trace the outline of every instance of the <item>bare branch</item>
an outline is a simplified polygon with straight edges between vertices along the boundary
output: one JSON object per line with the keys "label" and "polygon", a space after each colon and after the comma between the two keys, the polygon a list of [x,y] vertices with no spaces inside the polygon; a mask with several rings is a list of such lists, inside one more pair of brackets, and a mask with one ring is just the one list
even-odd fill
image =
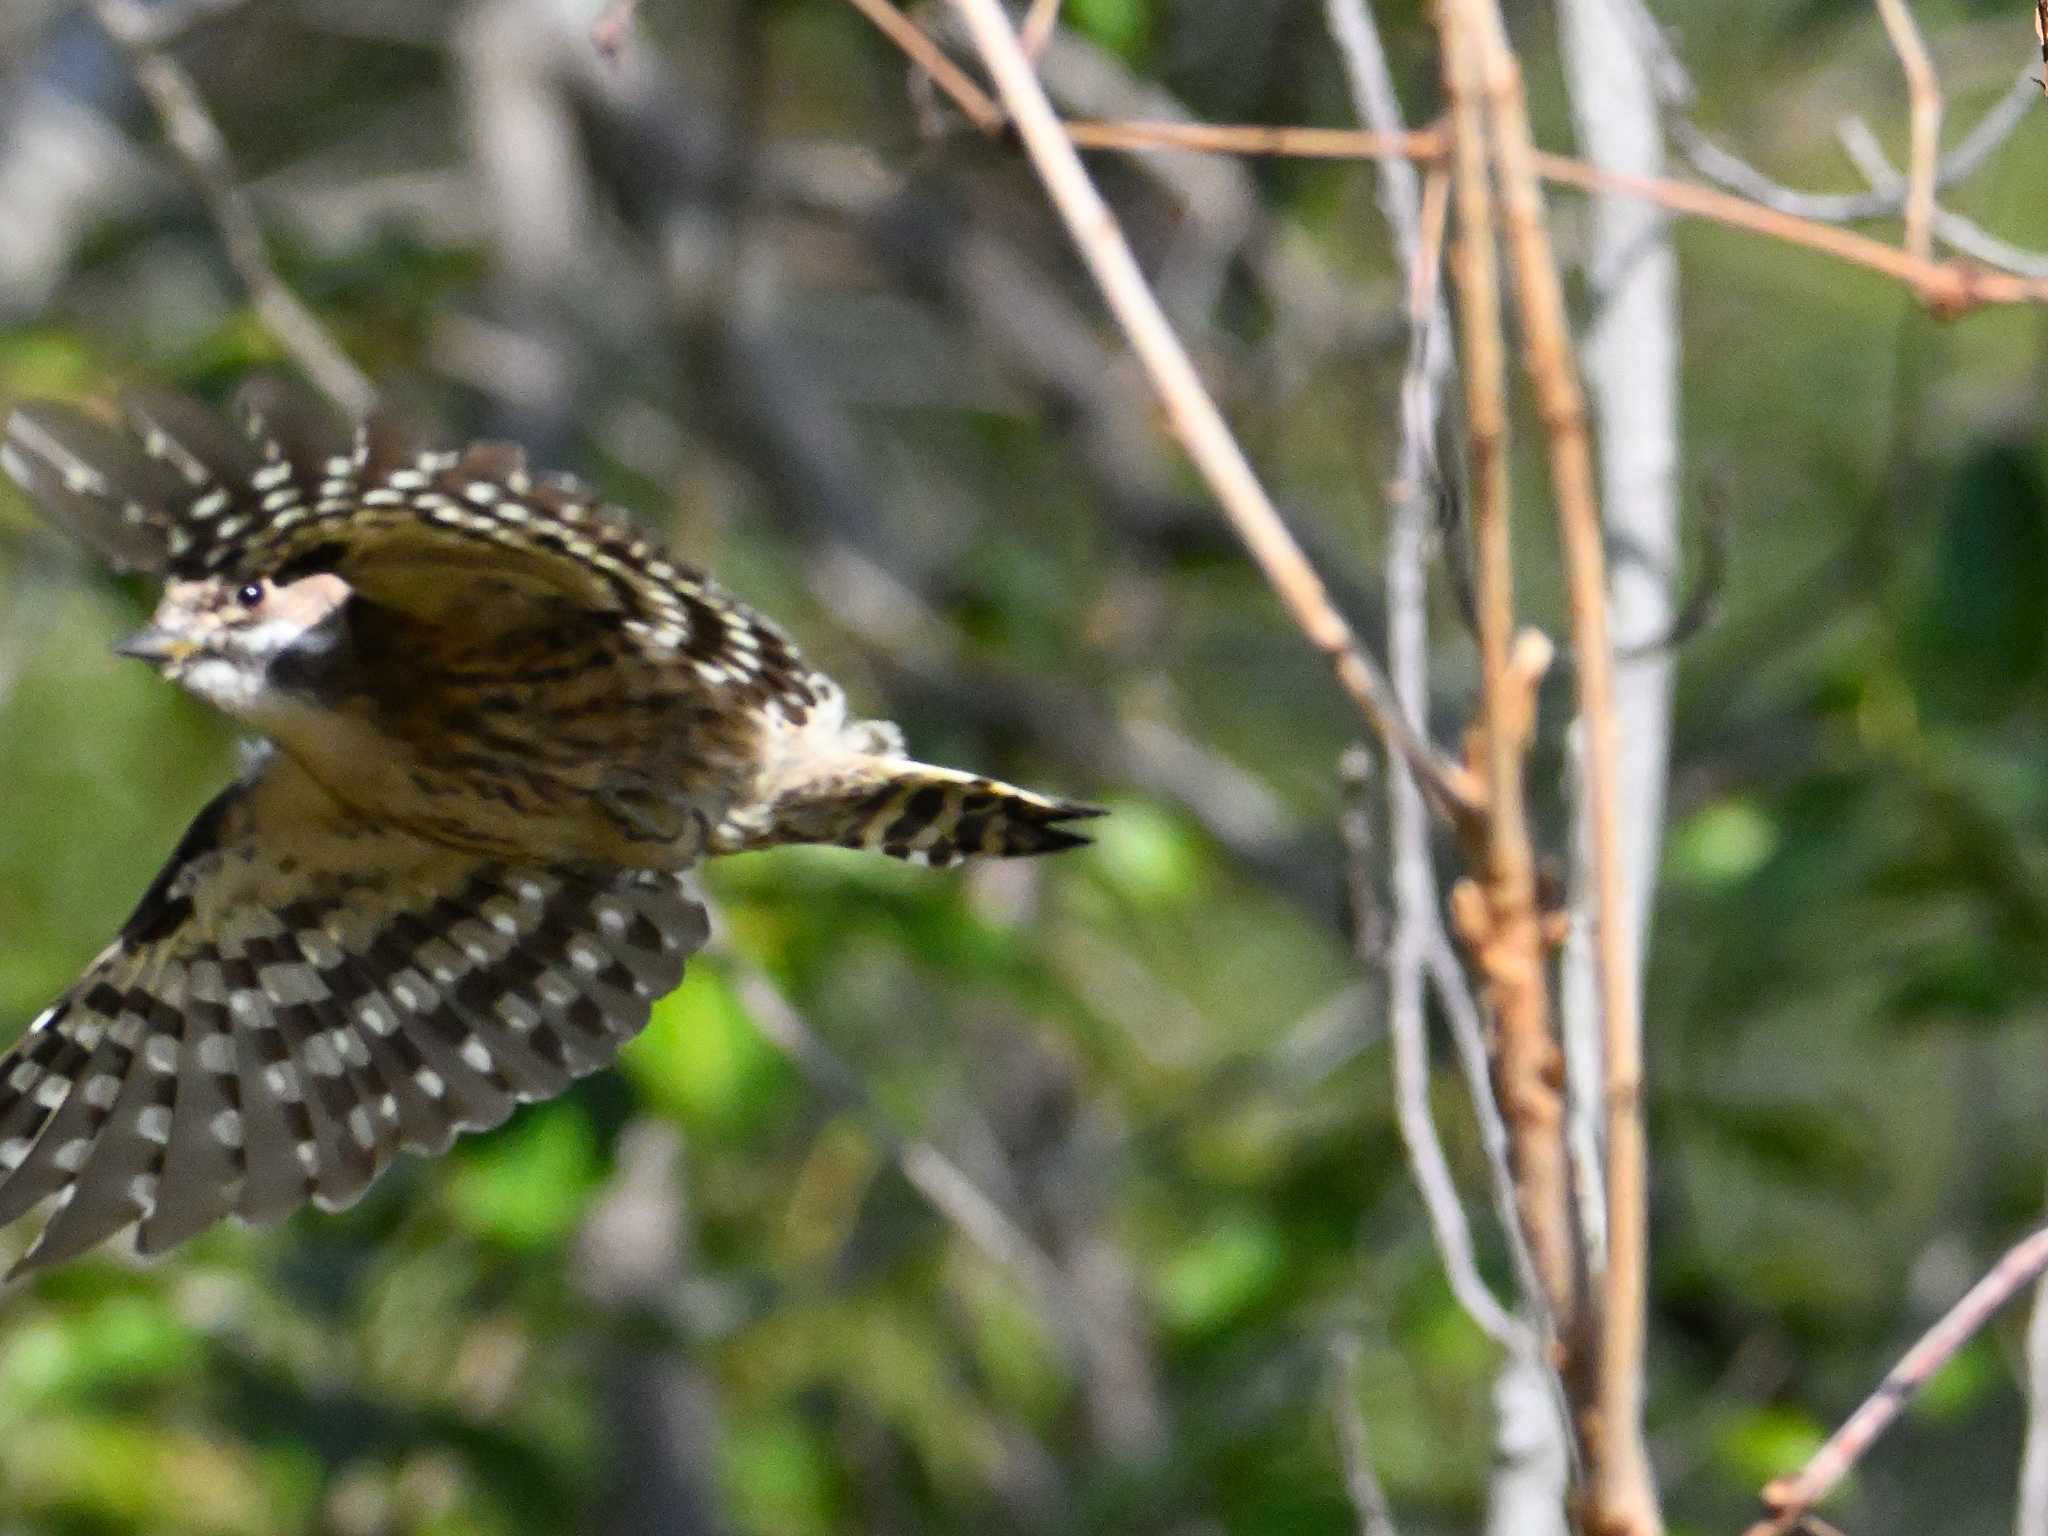
{"label": "bare branch", "polygon": [[[1634,924],[1622,862],[1618,776],[1619,746],[1614,718],[1604,539],[1594,489],[1593,468],[1560,279],[1550,242],[1535,168],[1519,68],[1495,0],[1467,0],[1461,26],[1474,30],[1501,186],[1527,365],[1544,425],[1555,502],[1563,538],[1580,719],[1587,738],[1587,809],[1590,826],[1595,963],[1600,1003],[1608,1262],[1601,1280],[1593,1399],[1574,1393],[1573,1406],[1586,1465],[1587,1521],[1598,1531],[1653,1533],[1662,1529],[1641,1436],[1647,1249],[1647,1151],[1641,1120],[1641,1033],[1634,967]],[[1587,1362],[1581,1357],[1567,1373],[1568,1382]],[[1589,1333],[1574,1349],[1582,1353],[1593,1340]]]}
{"label": "bare branch", "polygon": [[[1573,549],[1575,644],[1580,659],[1581,717],[1575,734],[1580,770],[1572,798],[1592,922],[1565,956],[1563,1010],[1575,1157],[1589,1254],[1602,1287],[1598,1438],[1588,1437],[1587,1459],[1597,1516],[1654,1529],[1656,1502],[1641,1438],[1647,1287],[1647,1151],[1640,1104],[1642,972],[1661,849],[1670,731],[1672,661],[1666,650],[1609,659],[1614,632],[1638,638],[1670,633],[1678,534],[1678,354],[1677,271],[1666,220],[1640,205],[1602,198],[1594,209],[1589,281],[1597,307],[1580,356],[1600,432],[1603,515],[1578,538],[1612,552],[1612,566],[1589,593],[1595,573],[1576,569],[1589,551]],[[1563,23],[1565,62],[1578,140],[1589,159],[1608,168],[1657,175],[1664,160],[1653,82],[1613,0],[1566,0]],[[1613,608],[1592,633],[1577,622],[1585,595]],[[1587,647],[1599,649],[1597,679],[1584,669]]]}
{"label": "bare branch", "polygon": [[2037,1282],[2026,1344],[2027,1418],[2014,1523],[2014,1536],[2048,1536],[2048,1283]]}
{"label": "bare branch", "polygon": [[[1438,283],[1447,214],[1448,178],[1438,171],[1424,188],[1411,165],[1391,158],[1380,162],[1380,197],[1407,279],[1411,347],[1401,386],[1401,438],[1395,473],[1385,488],[1390,512],[1386,562],[1389,664],[1400,705],[1418,731],[1426,724],[1428,700],[1426,544],[1429,537],[1431,486],[1437,478],[1435,442],[1442,387],[1453,371],[1448,317]],[[1448,953],[1437,908],[1438,894],[1423,803],[1406,768],[1390,758],[1387,797],[1394,921],[1387,955],[1388,1019],[1402,1132],[1422,1187],[1431,1151],[1441,1158],[1427,1104],[1424,992],[1433,948]],[[1326,0],[1326,20],[1340,50],[1357,112],[1370,128],[1389,140],[1403,135],[1400,109],[1376,27],[1362,0]],[[1527,1258],[1516,1227],[1504,1135],[1486,1071],[1480,1025],[1463,975],[1452,960],[1438,978],[1446,1009],[1469,1024],[1478,1071],[1468,1079],[1494,1168],[1502,1222],[1520,1258]],[[1450,1283],[1480,1325],[1510,1349],[1534,1349],[1531,1331],[1498,1305],[1475,1271]],[[1470,1260],[1469,1228],[1455,1198],[1451,1209],[1431,1215],[1448,1272]],[[1489,1327],[1470,1299],[1475,1284],[1506,1330]],[[1349,839],[1354,882],[1363,874],[1355,835]],[[1355,834],[1358,818],[1355,808],[1345,827]],[[1524,1263],[1522,1279],[1534,1280]]]}
{"label": "bare branch", "polygon": [[1371,1463],[1368,1430],[1357,1399],[1354,1381],[1361,1351],[1357,1338],[1345,1333],[1331,1342],[1332,1401],[1346,1488],[1357,1516],[1359,1536],[1399,1536],[1388,1500]]}
{"label": "bare branch", "polygon": [[1560,1065],[1549,1013],[1544,948],[1521,779],[1522,758],[1534,720],[1534,691],[1550,653],[1539,635],[1514,636],[1503,328],[1497,279],[1493,201],[1481,96],[1481,60],[1473,27],[1446,7],[1438,16],[1450,119],[1458,219],[1451,259],[1457,290],[1472,508],[1475,592],[1481,660],[1481,694],[1474,752],[1487,798],[1483,837],[1471,841],[1476,877],[1461,881],[1451,895],[1453,925],[1477,967],[1493,1025],[1493,1074],[1510,1142],[1519,1225],[1534,1260],[1545,1310],[1559,1332],[1568,1332],[1578,1302],[1561,1128]]}
{"label": "bare branch", "polygon": [[2015,1243],[1979,1281],[1910,1348],[1877,1387],[1797,1473],[1776,1479],[1763,1489],[1761,1498],[1770,1515],[1750,1527],[1747,1536],[1783,1536],[1799,1527],[1811,1509],[1846,1475],[1905,1408],[1917,1391],[2020,1291],[2048,1272],[2048,1226]]}
{"label": "bare branch", "polygon": [[[1779,184],[1706,136],[1687,115],[1697,95],[1692,82],[1657,21],[1640,0],[1613,0],[1616,16],[1629,33],[1670,116],[1669,130],[1696,168],[1709,179],[1787,213],[1823,222],[1842,222],[1900,214],[1908,192],[1905,184],[1874,194],[1812,194]],[[1930,185],[1934,192],[1972,176],[2014,132],[2040,93],[2041,81],[2030,66],[2022,70],[2004,96],[1979,119],[1950,153],[1938,156]],[[1894,26],[1890,13],[1884,17],[1889,34]],[[1918,48],[1921,65],[1925,64],[1924,48]],[[1910,87],[1914,68],[1906,68]],[[1938,129],[1925,137],[1938,140]]]}
{"label": "bare branch", "polygon": [[1376,733],[1408,762],[1444,816],[1469,826],[1476,806],[1465,774],[1412,731],[1395,706],[1390,686],[1330,600],[1324,584],[1279,516],[1146,283],[1127,242],[1068,139],[997,0],[953,0],[973,38],[1051,198],[1158,393],[1169,423],[1289,613],[1313,646],[1327,657],[1341,684]]}
{"label": "bare branch", "polygon": [[375,402],[374,387],[275,270],[253,207],[238,182],[224,139],[189,75],[162,50],[163,42],[206,7],[183,7],[187,15],[174,28],[168,18],[134,0],[91,0],[93,12],[105,31],[123,51],[170,144],[204,200],[222,237],[223,247],[263,323],[311,382],[351,416],[363,416]]}
{"label": "bare branch", "polygon": [[1496,1459],[1488,1490],[1485,1536],[1567,1536],[1566,1504],[1558,1492],[1567,1487],[1571,1473],[1570,1450],[1555,1389],[1555,1377],[1538,1355],[1511,1357],[1496,1375],[1493,1391],[1496,1426]]}
{"label": "bare branch", "polygon": [[1385,133],[1348,129],[1171,122],[1105,122],[1069,121],[1064,126],[1072,142],[1081,148],[1127,150],[1167,148],[1251,155],[1347,159],[1395,156],[1431,161],[1441,156],[1445,147],[1442,135],[1431,130]]}
{"label": "bare branch", "polygon": [[[2048,253],[2020,248],[1990,234],[1969,218],[1937,205],[1933,212],[1933,232],[1943,245],[1999,269],[2030,277],[2048,278]],[[1876,189],[1902,190],[1905,182],[1889,161],[1868,124],[1859,116],[1851,115],[1837,127],[1843,148],[1862,175]]]}
{"label": "bare branch", "polygon": [[[1371,954],[1362,925],[1354,924],[1354,940],[1361,962],[1372,970],[1397,961],[1402,970],[1390,973],[1389,1027],[1397,1124],[1452,1292],[1476,1326],[1510,1351],[1530,1347],[1527,1331],[1500,1303],[1479,1273],[1469,1227],[1429,1105],[1430,1068],[1421,984],[1421,954],[1411,930],[1400,948],[1388,955]],[[1364,802],[1370,761],[1362,749],[1352,749],[1342,765],[1348,793],[1340,827],[1347,852],[1347,876],[1355,915],[1370,904],[1376,855]]]}
{"label": "bare branch", "polygon": [[[1981,306],[2048,303],[2048,279],[1987,270],[1968,263],[1917,259],[1897,247],[1801,214],[1690,182],[1603,170],[1566,156],[1537,150],[1530,156],[1533,168],[1542,179],[1586,191],[1643,200],[1690,217],[1703,218],[1824,254],[1904,283],[1934,313],[1951,318]],[[1067,125],[1078,143],[1118,149],[1199,148],[1221,152],[1327,158],[1375,158],[1388,154],[1433,161],[1443,154],[1442,140],[1432,132],[1411,133],[1404,142],[1388,143],[1378,135],[1356,130],[1277,128],[1255,125],[1078,122]]]}
{"label": "bare branch", "polygon": [[1906,0],[1876,0],[1883,23],[1908,84],[1911,133],[1910,170],[1904,204],[1904,246],[1910,254],[1925,259],[1931,254],[1935,188],[1942,106],[1939,84],[1918,27]]}
{"label": "bare branch", "polygon": [[2035,27],[2040,48],[2044,71],[2041,81],[2044,92],[2048,92],[2048,0],[2037,0],[2035,11]]}
{"label": "bare branch", "polygon": [[589,36],[593,47],[607,60],[616,61],[623,53],[633,33],[641,0],[611,0],[590,27]]}
{"label": "bare branch", "polygon": [[1034,61],[1040,57],[1057,24],[1061,7],[1061,0],[1031,0],[1031,4],[1020,29],[1020,38],[1027,53]]}
{"label": "bare branch", "polygon": [[950,99],[977,129],[990,135],[1000,131],[1005,123],[1002,108],[942,51],[940,47],[889,0],[847,0],[905,54]]}

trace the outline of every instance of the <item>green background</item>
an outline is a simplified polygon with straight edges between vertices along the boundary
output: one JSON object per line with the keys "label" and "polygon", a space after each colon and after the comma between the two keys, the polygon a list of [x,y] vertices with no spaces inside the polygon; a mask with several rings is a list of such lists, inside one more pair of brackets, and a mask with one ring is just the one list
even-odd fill
{"label": "green background", "polygon": [[[1497,1354],[1451,1300],[1393,1130],[1378,979],[1350,958],[1335,827],[1348,709],[1171,456],[1022,164],[961,131],[923,140],[901,61],[848,7],[823,0],[643,6],[637,59],[673,72],[635,136],[599,110],[566,121],[586,202],[566,268],[533,281],[478,186],[476,13],[256,0],[180,43],[263,209],[283,273],[392,395],[451,431],[516,435],[590,478],[791,628],[866,710],[900,719],[919,753],[1109,805],[1092,850],[1035,865],[940,876],[831,852],[751,855],[708,871],[719,939],[618,1068],[425,1166],[407,1161],[349,1213],[212,1233],[154,1268],[88,1259],[0,1299],[0,1532],[515,1533],[570,1531],[1334,1533],[1351,1530],[1331,1412],[1333,1338],[1363,1343],[1348,1375],[1404,1532],[1472,1531],[1482,1518]],[[2048,551],[2042,314],[2002,309],[1939,325],[1890,282],[1746,234],[1679,225],[1687,566],[1720,529],[1728,556],[1712,623],[1680,648],[1672,809],[1646,986],[1654,1260],[1649,1428],[1674,1530],[1727,1532],[2044,1203],[2048,1094]],[[1241,171],[1234,234],[1125,160],[1097,167],[1254,459],[1372,639],[1403,332],[1369,167],[1263,163]],[[109,651],[151,595],[100,573],[0,490],[0,1028],[31,1018],[98,949],[237,752],[227,724]],[[84,231],[46,292],[0,295],[0,399],[170,381],[216,399],[278,355],[169,166]],[[1834,123],[1861,111],[1901,158],[1904,98],[1875,13],[1860,4],[1699,0],[1670,15],[1709,128],[1793,183],[1853,191]],[[1214,121],[1349,122],[1336,57],[1310,0],[1068,0],[1077,47]],[[2016,1315],[1949,1366],[1831,1513],[1857,1533],[2006,1530],[2024,1406]],[[2020,7],[1918,5],[1959,125],[2001,95],[2033,46]],[[0,92],[38,79],[153,137],[89,24],[23,17]],[[2011,239],[2048,243],[2039,111],[1951,201]],[[907,1177],[935,1148],[988,1195],[1057,1271],[1051,1284],[938,1213]],[[1534,431],[1516,423],[1522,598],[1533,623],[1563,627]],[[1494,1281],[1509,1283],[1468,1108],[1445,1051],[1434,1101]],[[1511,7],[1543,144],[1570,148],[1547,8]],[[1473,648],[1437,572],[1437,727],[1451,741],[1469,714]],[[1410,113],[1434,110],[1432,36],[1411,8],[1380,13]],[[1547,684],[1531,794],[1554,859],[1566,678]],[[856,1098],[786,1057],[763,981],[850,1067]],[[1553,200],[1566,255],[1583,245],[1583,202]],[[677,172],[724,145],[730,176]]]}

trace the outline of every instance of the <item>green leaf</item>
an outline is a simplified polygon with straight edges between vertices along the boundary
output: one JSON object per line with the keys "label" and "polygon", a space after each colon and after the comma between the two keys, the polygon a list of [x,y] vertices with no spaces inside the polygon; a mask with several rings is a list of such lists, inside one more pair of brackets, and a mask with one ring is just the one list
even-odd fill
{"label": "green leaf", "polygon": [[1703,807],[1674,828],[1669,855],[1672,876],[1699,886],[1733,885],[1754,875],[1776,851],[1780,840],[1776,825],[1766,812],[1749,800],[1730,800]]}
{"label": "green leaf", "polygon": [[814,1431],[797,1417],[786,1414],[765,1414],[731,1425],[722,1448],[721,1473],[736,1516],[747,1530],[786,1536],[802,1536],[833,1531],[835,1502],[831,1459]]}
{"label": "green leaf", "polygon": [[472,1146],[448,1184],[446,1197],[458,1222],[477,1235],[515,1249],[538,1248],[563,1240],[579,1221],[602,1172],[592,1132],[579,1108],[559,1102],[530,1109],[515,1118],[504,1131]]}
{"label": "green leaf", "polygon": [[1248,1213],[1222,1220],[1170,1258],[1154,1279],[1154,1299],[1166,1327],[1184,1334],[1203,1334],[1224,1326],[1272,1292],[1286,1270],[1286,1256],[1281,1234],[1271,1219]]}
{"label": "green leaf", "polygon": [[1151,14],[1145,0],[1067,0],[1062,19],[1106,48],[1128,59],[1142,52],[1151,34]]}
{"label": "green leaf", "polygon": [[1811,1415],[1790,1406],[1770,1405],[1747,1410],[1729,1418],[1712,1436],[1712,1452],[1726,1474],[1738,1484],[1757,1487],[1804,1464],[1825,1438],[1824,1428]]}
{"label": "green leaf", "polygon": [[12,1331],[0,1351],[0,1416],[42,1403],[112,1386],[130,1386],[179,1379],[197,1367],[201,1353],[196,1338],[159,1297],[123,1291],[77,1309],[34,1319]]}
{"label": "green leaf", "polygon": [[1119,802],[1112,805],[1110,815],[1089,827],[1096,844],[1089,859],[1095,870],[1133,906],[1150,911],[1182,904],[1199,893],[1203,880],[1205,858],[1194,833],[1182,820],[1146,802]]}
{"label": "green leaf", "polygon": [[698,964],[687,973],[681,987],[655,1005],[649,1026],[624,1053],[620,1062],[628,1078],[657,1111],[689,1129],[733,1133],[753,1124],[778,1100],[788,1084],[788,1070],[779,1053],[754,1024],[731,987],[712,965]]}

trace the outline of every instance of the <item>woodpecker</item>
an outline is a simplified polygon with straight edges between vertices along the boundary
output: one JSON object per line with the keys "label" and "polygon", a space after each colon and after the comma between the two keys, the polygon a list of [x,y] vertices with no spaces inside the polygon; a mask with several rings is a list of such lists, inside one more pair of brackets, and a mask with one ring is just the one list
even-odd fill
{"label": "woodpecker", "polygon": [[0,1060],[0,1224],[47,1203],[51,1214],[11,1275],[73,1257],[132,1225],[138,1250],[155,1254],[227,1216],[261,1224],[310,1203],[346,1207],[402,1150],[430,1154],[603,1066],[639,1031],[709,929],[682,876],[704,858],[791,843],[843,845],[933,866],[1072,848],[1095,808],[909,758],[894,724],[851,718],[843,689],[807,664],[781,629],[658,545],[572,478],[532,473],[514,445],[428,448],[385,414],[348,431],[291,386],[265,379],[243,391],[240,432],[188,398],[137,391],[106,420],[64,403],[24,403],[6,421],[0,466],[46,513],[116,567],[165,581],[151,624],[119,648],[224,712],[263,741],[242,775],[201,813],[113,942]]}

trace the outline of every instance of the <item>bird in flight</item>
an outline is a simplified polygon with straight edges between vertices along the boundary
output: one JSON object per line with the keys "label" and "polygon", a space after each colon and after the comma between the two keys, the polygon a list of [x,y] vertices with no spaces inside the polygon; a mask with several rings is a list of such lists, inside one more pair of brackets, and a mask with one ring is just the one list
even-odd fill
{"label": "bird in flight", "polygon": [[0,466],[43,510],[120,570],[160,575],[164,594],[149,627],[120,647],[266,739],[242,776],[201,813],[114,940],[0,1061],[0,1224],[49,1201],[51,1214],[10,1275],[73,1257],[132,1224],[138,1250],[156,1254],[226,1216],[271,1222],[304,1205],[348,1206],[401,1150],[432,1154],[610,1062],[709,931],[681,876],[701,858],[797,842],[859,848],[930,865],[1054,851],[1085,841],[1065,825],[1096,810],[907,757],[896,726],[851,718],[841,687],[806,664],[784,633],[567,478],[530,473],[519,449],[494,442],[434,451],[382,415],[349,432],[291,387],[263,381],[243,392],[241,432],[184,397],[135,393],[107,420],[61,403],[23,404],[7,419]]}

